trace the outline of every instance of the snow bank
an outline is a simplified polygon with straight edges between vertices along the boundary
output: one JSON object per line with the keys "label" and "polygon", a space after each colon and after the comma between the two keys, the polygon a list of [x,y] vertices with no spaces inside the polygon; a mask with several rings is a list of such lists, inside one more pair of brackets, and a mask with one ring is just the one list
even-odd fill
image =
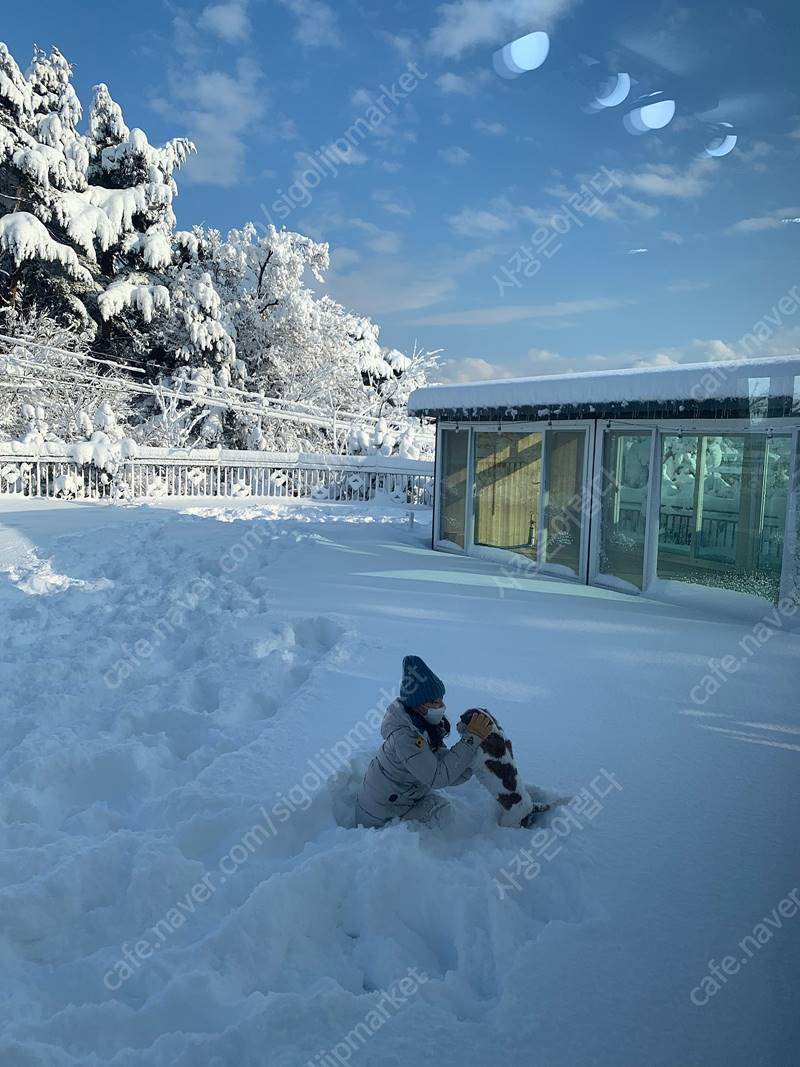
{"label": "snow bank", "polygon": [[[540,1063],[553,1067],[789,1064],[800,1037],[790,1003],[800,942],[800,919],[785,918],[758,954],[703,1007],[690,999],[713,959],[722,960],[797,884],[794,812],[800,799],[797,639],[780,632],[701,705],[689,695],[714,661],[737,649],[741,628],[675,608],[539,579],[503,585],[501,566],[427,551],[428,529],[410,530],[392,513],[364,507],[234,504],[182,512],[159,505],[110,509],[95,505],[0,501],[0,889],[4,973],[0,999],[0,1060],[11,1067],[317,1067],[345,1061],[370,1067]],[[499,715],[527,781],[589,801],[566,822],[549,817],[545,839],[497,826],[494,802],[476,781],[452,791],[456,825],[448,835],[401,825],[378,831],[353,828],[348,812],[406,652],[420,652],[446,680],[451,716],[476,703]]]}

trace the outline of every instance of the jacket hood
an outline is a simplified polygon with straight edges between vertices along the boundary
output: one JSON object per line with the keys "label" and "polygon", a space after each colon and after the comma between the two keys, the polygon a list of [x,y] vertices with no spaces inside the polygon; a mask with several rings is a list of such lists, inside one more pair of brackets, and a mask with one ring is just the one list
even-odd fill
{"label": "jacket hood", "polygon": [[381,734],[385,740],[393,731],[402,726],[409,727],[426,736],[432,750],[436,751],[443,746],[444,740],[450,732],[450,724],[448,718],[443,718],[441,724],[437,725],[429,723],[422,717],[405,707],[399,697],[389,705],[381,725]]}
{"label": "jacket hood", "polygon": [[391,732],[401,726],[407,726],[412,725],[411,720],[404,706],[399,699],[396,699],[388,706],[381,725],[381,734],[385,740]]}

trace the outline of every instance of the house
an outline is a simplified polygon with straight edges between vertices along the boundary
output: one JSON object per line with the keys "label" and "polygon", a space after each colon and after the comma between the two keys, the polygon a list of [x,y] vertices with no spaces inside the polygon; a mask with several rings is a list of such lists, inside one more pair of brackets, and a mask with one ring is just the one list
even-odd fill
{"label": "house", "polygon": [[800,356],[550,376],[425,387],[411,394],[409,412],[437,420],[436,488],[433,545],[438,549],[501,560],[518,569],[655,597],[685,594],[688,586],[724,590],[731,605],[738,593],[776,603],[798,590],[798,436],[800,432]]}

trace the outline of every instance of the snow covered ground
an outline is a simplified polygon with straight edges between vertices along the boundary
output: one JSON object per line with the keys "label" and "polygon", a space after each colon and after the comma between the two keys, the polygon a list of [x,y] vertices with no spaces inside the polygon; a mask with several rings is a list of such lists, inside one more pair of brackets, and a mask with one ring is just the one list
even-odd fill
{"label": "snow covered ground", "polygon": [[[412,529],[403,510],[273,504],[112,506],[4,500],[0,505],[0,953],[0,1061],[4,1067],[300,1067],[487,1064],[701,1065],[796,1065],[800,1039],[797,981],[800,946],[798,819],[800,791],[799,635],[779,632],[748,656],[740,645],[752,624],[706,619],[685,609],[548,580],[521,580],[493,563],[430,553],[425,513]],[[447,682],[450,712],[483,704],[503,722],[526,778],[549,792],[593,801],[549,817],[546,836],[496,826],[490,798],[474,781],[452,793],[458,819],[451,835],[404,825],[373,832],[346,825],[352,788],[376,743],[379,714],[396,688],[401,656],[420,653]],[[743,661],[712,693],[710,660],[729,655]]]}

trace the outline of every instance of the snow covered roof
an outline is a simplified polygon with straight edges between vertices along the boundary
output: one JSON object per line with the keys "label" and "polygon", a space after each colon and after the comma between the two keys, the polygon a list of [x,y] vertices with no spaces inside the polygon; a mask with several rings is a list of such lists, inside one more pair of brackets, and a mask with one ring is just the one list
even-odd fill
{"label": "snow covered roof", "polygon": [[594,405],[619,408],[657,404],[673,405],[686,401],[690,407],[702,407],[728,401],[749,401],[752,396],[791,398],[795,395],[795,378],[800,378],[800,358],[800,354],[788,356],[581,373],[432,386],[417,390],[409,397],[409,413],[432,416],[450,414],[476,418],[489,411],[494,419],[500,413],[511,419],[534,414],[549,417],[555,409],[580,407],[584,413]]}

